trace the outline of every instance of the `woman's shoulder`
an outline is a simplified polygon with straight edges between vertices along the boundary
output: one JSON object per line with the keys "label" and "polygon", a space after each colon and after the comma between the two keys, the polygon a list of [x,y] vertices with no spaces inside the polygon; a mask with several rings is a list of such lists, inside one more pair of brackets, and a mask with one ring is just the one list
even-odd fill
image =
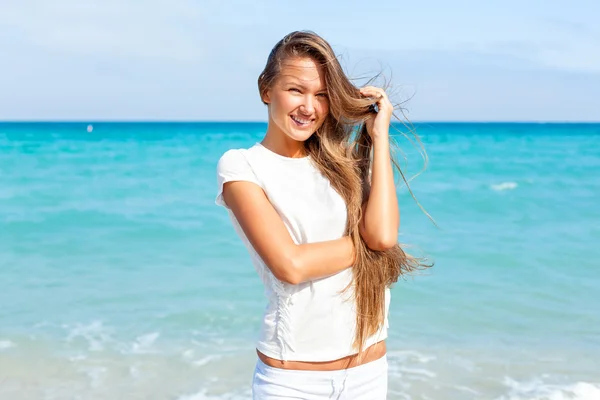
{"label": "woman's shoulder", "polygon": [[238,148],[226,150],[220,158],[217,164],[217,174],[218,192],[216,200],[217,204],[227,207],[222,197],[223,185],[228,182],[233,181],[246,181],[254,183],[262,187],[261,183],[250,164],[247,158],[247,155],[250,149]]}
{"label": "woman's shoulder", "polygon": [[237,161],[245,157],[244,153],[248,151],[248,149],[240,148],[233,148],[226,150],[220,157],[218,163],[220,165],[223,163],[229,163]]}
{"label": "woman's shoulder", "polygon": [[225,181],[229,179],[240,178],[247,180],[258,181],[258,175],[264,175],[262,162],[263,158],[260,154],[259,146],[256,144],[248,148],[232,148],[224,152],[221,156],[217,164],[217,175]]}
{"label": "woman's shoulder", "polygon": [[225,166],[232,165],[247,164],[249,156],[255,152],[256,144],[248,148],[232,148],[225,151],[220,157],[218,162],[218,166]]}

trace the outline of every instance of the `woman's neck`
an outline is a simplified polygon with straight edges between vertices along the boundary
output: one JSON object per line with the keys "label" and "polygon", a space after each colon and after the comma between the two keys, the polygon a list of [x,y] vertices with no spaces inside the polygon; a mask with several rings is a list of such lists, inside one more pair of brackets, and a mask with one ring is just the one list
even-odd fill
{"label": "woman's neck", "polygon": [[290,158],[301,158],[306,157],[307,154],[303,142],[296,141],[290,138],[283,132],[275,132],[273,128],[269,128],[262,141],[261,144],[268,149],[282,156]]}

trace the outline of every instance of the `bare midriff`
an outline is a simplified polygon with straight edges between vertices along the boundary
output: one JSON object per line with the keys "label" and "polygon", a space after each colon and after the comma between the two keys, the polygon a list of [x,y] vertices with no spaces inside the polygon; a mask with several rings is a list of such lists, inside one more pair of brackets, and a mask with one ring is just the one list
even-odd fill
{"label": "bare midriff", "polygon": [[386,354],[386,345],[385,341],[380,341],[363,350],[360,354],[356,354],[330,361],[319,362],[299,361],[284,361],[269,357],[257,350],[258,357],[262,362],[271,367],[292,370],[302,370],[325,371],[341,370],[354,367],[374,361],[382,357]]}

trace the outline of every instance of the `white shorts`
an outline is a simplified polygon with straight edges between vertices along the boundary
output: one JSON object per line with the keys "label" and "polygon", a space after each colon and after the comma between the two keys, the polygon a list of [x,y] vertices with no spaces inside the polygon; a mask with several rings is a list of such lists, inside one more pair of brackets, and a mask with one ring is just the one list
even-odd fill
{"label": "white shorts", "polygon": [[271,367],[258,360],[255,369],[252,387],[253,399],[258,400],[283,399],[310,400],[325,399],[380,400],[385,400],[387,395],[388,375],[388,367],[387,356],[359,366],[343,370],[329,371],[317,371],[289,370]]}

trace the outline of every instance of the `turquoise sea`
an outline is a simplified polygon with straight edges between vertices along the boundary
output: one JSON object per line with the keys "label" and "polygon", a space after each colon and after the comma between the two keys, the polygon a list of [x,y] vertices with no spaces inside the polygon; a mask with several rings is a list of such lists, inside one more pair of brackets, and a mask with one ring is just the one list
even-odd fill
{"label": "turquoise sea", "polygon": [[[266,123],[96,123],[79,123],[0,123],[0,399],[159,399],[192,400],[248,399],[255,356],[253,347],[265,301],[260,282],[223,209],[214,205],[217,159],[229,148],[249,147],[262,138]],[[416,198],[437,223],[437,228],[419,208],[404,186],[398,187],[402,219],[400,240],[409,245],[408,251],[435,260],[435,266],[427,272],[398,282],[392,290],[389,346],[390,374],[389,399],[549,399],[600,400],[600,124],[416,123],[429,157],[428,169],[410,182]],[[408,161],[402,163],[408,178],[418,173],[424,163],[410,141],[398,139]]]}

